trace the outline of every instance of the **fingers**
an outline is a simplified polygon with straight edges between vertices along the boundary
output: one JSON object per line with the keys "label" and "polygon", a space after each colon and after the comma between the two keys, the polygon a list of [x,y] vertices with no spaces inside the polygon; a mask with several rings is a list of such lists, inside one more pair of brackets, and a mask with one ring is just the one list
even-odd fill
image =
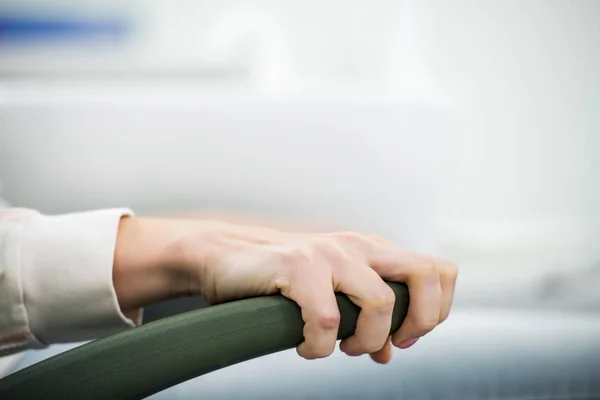
{"label": "fingers", "polygon": [[333,288],[331,277],[322,271],[314,270],[311,274],[309,279],[298,279],[290,285],[290,291],[282,290],[282,294],[296,302],[301,308],[302,316],[305,323],[303,330],[304,342],[297,347],[298,354],[307,359],[313,359],[327,357],[334,351],[336,343],[340,320],[340,315]]}
{"label": "fingers", "polygon": [[339,349],[350,355],[355,355],[378,352],[385,346],[391,327],[391,322],[395,299],[395,295],[393,291],[372,269],[365,265],[354,265],[342,264],[337,266],[340,271],[334,275],[335,279],[336,290],[347,294],[350,299],[361,308],[354,335],[342,341]]}
{"label": "fingers", "polygon": [[451,308],[458,270],[455,264],[395,248],[388,244],[379,242],[369,251],[370,265],[382,278],[393,281],[404,282],[409,286],[410,304],[406,318],[399,331],[393,334],[392,343],[396,346],[402,348],[410,347],[420,337],[426,334],[447,318]]}
{"label": "fingers", "polygon": [[453,300],[455,290],[455,286],[458,275],[458,268],[455,264],[451,262],[438,260],[437,264],[440,272],[440,282],[442,290],[442,302],[439,323],[445,321],[449,315]]}
{"label": "fingers", "polygon": [[[304,257],[303,267],[291,269],[300,272],[296,279],[291,279],[289,288],[294,290],[288,294],[282,290],[283,294],[294,300],[301,306],[305,323],[304,332],[305,341],[297,348],[299,355],[309,359],[329,356],[333,352],[337,336],[340,318],[334,293],[340,291],[348,295],[351,300],[361,308],[354,335],[341,342],[340,349],[350,355],[370,354],[372,359],[379,363],[387,363],[391,357],[391,345],[407,349],[447,318],[451,309],[458,269],[453,263],[398,249],[385,240],[346,232],[334,234],[311,241],[309,257]],[[400,329],[389,337],[395,297],[394,292],[382,279],[398,282],[405,282],[409,287],[410,303],[408,313]]]}
{"label": "fingers", "polygon": [[426,263],[424,264],[414,264],[407,268],[407,275],[406,282],[409,289],[410,303],[408,312],[404,322],[398,331],[393,334],[392,339],[392,343],[396,346],[402,348],[406,348],[411,346],[415,340],[425,335],[435,328],[439,322],[441,310],[442,294],[442,289],[440,283],[438,270],[433,263]]}

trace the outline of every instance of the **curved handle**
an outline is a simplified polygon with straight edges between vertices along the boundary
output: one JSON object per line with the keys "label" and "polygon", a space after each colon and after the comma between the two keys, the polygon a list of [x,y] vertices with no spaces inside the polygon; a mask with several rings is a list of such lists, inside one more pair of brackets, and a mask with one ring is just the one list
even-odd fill
{"label": "curved handle", "polygon": [[[297,346],[303,341],[303,322],[300,310],[296,303],[280,295],[273,295],[242,300],[193,311],[167,318],[127,331],[83,345],[12,374],[0,380],[0,399],[137,399],[145,397],[200,375],[247,360]],[[338,339],[353,335],[360,309],[343,294],[336,294],[341,317]],[[396,295],[392,326],[392,331],[396,331],[406,316],[409,300],[406,285],[389,282]]]}

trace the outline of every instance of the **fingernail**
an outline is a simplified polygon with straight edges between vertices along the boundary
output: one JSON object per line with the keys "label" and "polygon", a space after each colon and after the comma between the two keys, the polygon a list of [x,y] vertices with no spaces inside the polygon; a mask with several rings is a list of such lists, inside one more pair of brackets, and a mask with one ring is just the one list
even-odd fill
{"label": "fingernail", "polygon": [[414,345],[419,339],[420,338],[414,338],[412,339],[408,339],[401,342],[398,346],[401,349],[407,349]]}
{"label": "fingernail", "polygon": [[349,355],[347,356],[356,357],[362,355],[361,353],[355,353],[349,352],[345,354]]}

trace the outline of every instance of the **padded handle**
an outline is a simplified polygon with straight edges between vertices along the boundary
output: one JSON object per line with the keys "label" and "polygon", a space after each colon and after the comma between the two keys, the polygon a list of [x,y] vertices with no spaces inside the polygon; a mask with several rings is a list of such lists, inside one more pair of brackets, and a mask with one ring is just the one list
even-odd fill
{"label": "padded handle", "polygon": [[[137,399],[145,397],[200,375],[247,360],[294,347],[303,342],[303,322],[300,310],[296,303],[280,295],[273,295],[242,300],[205,308],[167,318],[105,338],[94,341],[58,355],[19,371],[0,380],[0,399]],[[341,317],[338,339],[353,335],[360,309],[343,294],[336,294]],[[407,287],[403,284],[389,283],[396,296],[392,325],[392,331],[396,331],[406,316],[409,302]]]}

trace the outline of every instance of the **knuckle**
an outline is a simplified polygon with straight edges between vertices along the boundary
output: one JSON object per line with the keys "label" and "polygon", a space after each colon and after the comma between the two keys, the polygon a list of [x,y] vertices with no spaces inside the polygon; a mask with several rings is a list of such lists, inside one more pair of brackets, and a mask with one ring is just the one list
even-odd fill
{"label": "knuckle", "polygon": [[379,244],[384,245],[390,245],[391,243],[383,237],[375,235],[369,235],[368,238],[372,241]]}
{"label": "knuckle", "polygon": [[442,271],[443,275],[449,278],[453,281],[457,279],[459,271],[459,267],[455,263],[448,261],[446,261],[442,263]]}
{"label": "knuckle", "polygon": [[416,333],[420,336],[424,335],[429,332],[433,330],[437,325],[439,320],[435,319],[416,319],[413,323],[413,328]]}
{"label": "knuckle", "polygon": [[338,250],[339,248],[338,244],[336,242],[333,238],[325,237],[321,237],[316,239],[312,241],[312,247],[318,251],[325,252],[330,252],[333,250]]}
{"label": "knuckle", "polygon": [[395,293],[390,287],[385,284],[381,287],[382,288],[369,297],[369,306],[374,309],[382,311],[389,311],[393,309],[395,302],[396,298]]}
{"label": "knuckle", "polygon": [[285,264],[292,265],[303,265],[308,264],[312,262],[312,258],[310,253],[304,249],[299,247],[294,246],[290,246],[285,248],[280,251],[280,255],[281,259]]}
{"label": "knuckle", "polygon": [[429,259],[422,261],[416,265],[414,271],[415,275],[425,280],[432,279],[437,279],[439,276],[439,271],[437,266],[434,260]]}
{"label": "knuckle", "polygon": [[316,320],[318,327],[324,330],[333,330],[338,329],[340,322],[341,318],[339,312],[332,312],[330,313],[324,313],[318,316]]}
{"label": "knuckle", "polygon": [[348,262],[350,259],[350,257],[343,249],[334,239],[330,238],[319,238],[312,243],[313,250],[327,259],[327,260],[335,262]]}
{"label": "knuckle", "polygon": [[365,237],[365,236],[355,231],[344,231],[342,232],[337,232],[335,235],[338,239],[349,243],[355,243],[364,242],[366,238]]}

